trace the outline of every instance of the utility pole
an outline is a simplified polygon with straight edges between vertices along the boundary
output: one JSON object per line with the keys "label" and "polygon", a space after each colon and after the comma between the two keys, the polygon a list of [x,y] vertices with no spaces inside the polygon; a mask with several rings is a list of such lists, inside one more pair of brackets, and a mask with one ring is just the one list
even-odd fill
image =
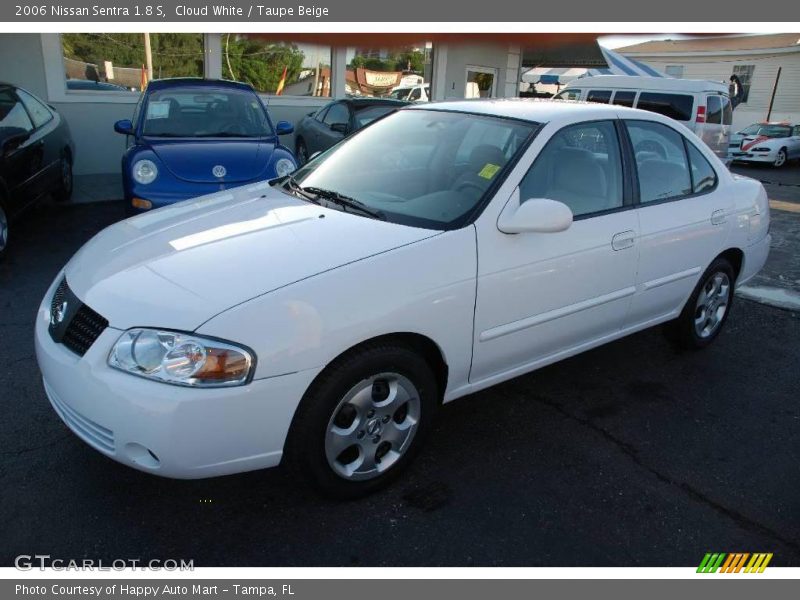
{"label": "utility pole", "polygon": [[771,95],[767,114],[766,121],[769,121],[771,117],[775,98],[781,74],[782,67],[778,67],[777,73],[773,87]]}
{"label": "utility pole", "polygon": [[153,66],[150,35],[149,33],[144,33],[144,38],[145,60],[146,67],[148,79],[150,82],[153,78]]}

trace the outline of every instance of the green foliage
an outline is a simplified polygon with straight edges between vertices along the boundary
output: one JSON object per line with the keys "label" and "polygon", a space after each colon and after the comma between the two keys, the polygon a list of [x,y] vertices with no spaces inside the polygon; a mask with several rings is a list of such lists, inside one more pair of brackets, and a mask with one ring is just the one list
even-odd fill
{"label": "green foliage", "polygon": [[355,69],[361,67],[375,71],[391,72],[398,71],[411,71],[417,73],[423,73],[425,58],[424,52],[411,48],[407,48],[396,52],[390,52],[385,59],[375,58],[368,58],[358,54],[354,56],[350,63],[350,67]]}
{"label": "green foliage", "polygon": [[257,90],[267,92],[275,92],[285,67],[287,70],[286,84],[296,81],[303,69],[304,53],[292,44],[275,43],[257,39],[225,34],[222,40],[223,62],[223,77],[248,82]]}
{"label": "green foliage", "polygon": [[[80,61],[95,64],[102,70],[105,61],[111,61],[115,67],[141,68],[145,61],[143,34],[131,33],[116,33],[112,34],[94,33],[62,33],[63,56]],[[155,33],[150,35],[153,64],[153,73],[155,78],[186,76],[202,77],[204,54],[202,34],[168,33]]]}

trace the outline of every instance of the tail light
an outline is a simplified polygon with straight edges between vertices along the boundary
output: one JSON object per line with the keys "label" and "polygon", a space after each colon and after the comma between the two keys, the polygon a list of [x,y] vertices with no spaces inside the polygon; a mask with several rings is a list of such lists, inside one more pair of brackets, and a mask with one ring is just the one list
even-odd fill
{"label": "tail light", "polygon": [[697,106],[696,122],[699,123],[704,123],[706,120],[706,106],[702,105]]}

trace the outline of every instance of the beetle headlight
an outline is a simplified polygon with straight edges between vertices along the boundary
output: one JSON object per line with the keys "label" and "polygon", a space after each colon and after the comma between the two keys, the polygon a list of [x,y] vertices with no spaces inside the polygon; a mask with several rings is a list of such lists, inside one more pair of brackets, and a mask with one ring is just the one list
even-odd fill
{"label": "beetle headlight", "polygon": [[138,161],[133,165],[132,174],[135,181],[141,184],[150,184],[155,180],[158,174],[158,169],[153,161],[147,159],[143,159]]}
{"label": "beetle headlight", "polygon": [[171,384],[198,387],[214,387],[243,385],[249,381],[255,358],[249,350],[226,342],[208,339],[188,333],[142,328],[135,328],[124,332],[114,345],[108,358],[108,365],[129,373]]}
{"label": "beetle headlight", "polygon": [[296,170],[296,165],[290,159],[282,158],[277,161],[275,165],[276,175],[279,177],[283,177],[291,173]]}

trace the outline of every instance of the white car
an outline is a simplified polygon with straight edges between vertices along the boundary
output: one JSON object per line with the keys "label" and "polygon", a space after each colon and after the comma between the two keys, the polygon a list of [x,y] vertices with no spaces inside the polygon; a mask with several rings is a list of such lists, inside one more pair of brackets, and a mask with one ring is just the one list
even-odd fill
{"label": "white car", "polygon": [[222,192],[137,216],[106,228],[77,252],[47,290],[36,320],[35,344],[45,390],[55,410],[76,435],[100,452],[128,466],[172,478],[201,478],[275,466],[284,461],[325,493],[349,498],[375,490],[407,466],[430,430],[439,405],[656,324],[670,322],[675,339],[690,347],[705,347],[718,336],[730,312],[734,287],[752,278],[765,262],[770,244],[768,199],[759,181],[732,175],[714,154],[688,130],[663,115],[618,106],[529,100],[450,102],[409,107],[372,124],[285,178]]}
{"label": "white car", "polygon": [[767,163],[777,167],[783,167],[788,160],[800,159],[800,125],[794,125],[784,122],[765,122],[754,124],[731,136],[730,151],[734,161]]}

